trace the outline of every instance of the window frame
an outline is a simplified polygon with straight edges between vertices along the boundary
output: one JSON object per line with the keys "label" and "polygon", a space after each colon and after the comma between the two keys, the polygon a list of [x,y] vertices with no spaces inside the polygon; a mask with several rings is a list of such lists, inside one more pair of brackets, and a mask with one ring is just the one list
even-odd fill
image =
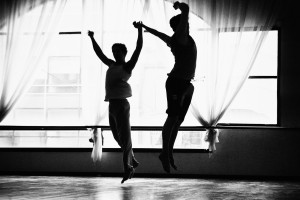
{"label": "window frame", "polygon": [[271,76],[261,75],[249,76],[247,79],[247,80],[252,79],[276,79],[277,93],[276,95],[277,99],[277,120],[276,124],[257,124],[251,123],[253,124],[243,123],[219,123],[216,125],[224,126],[241,127],[239,126],[245,127],[243,126],[252,127],[272,127],[276,126],[277,127],[281,127],[280,118],[281,120],[280,103],[280,85],[279,87],[280,79],[280,73],[281,59],[280,61],[281,55],[281,28],[277,26],[273,26],[270,30],[271,31],[277,31],[278,38],[277,39],[277,45],[278,43],[277,50],[277,76]]}
{"label": "window frame", "polygon": [[[61,130],[65,131],[72,130],[86,130],[92,128],[99,128],[102,130],[110,130],[110,126],[22,126],[0,125],[0,131],[5,130],[25,130],[29,131],[29,130],[33,131],[44,130],[42,131],[49,130]],[[214,127],[208,126],[188,126],[180,127],[178,131],[204,131],[208,129],[213,128],[221,130],[232,129],[241,129],[245,130],[246,129],[251,130],[256,129],[275,130],[273,129],[292,130],[296,128],[290,128],[274,126],[252,126],[244,125],[246,126],[241,125],[235,126],[237,125],[218,125]],[[69,147],[65,148],[57,147],[37,147],[39,148],[31,147],[0,147],[0,151],[22,151],[25,149],[31,151],[37,152],[41,151],[54,152],[52,151],[67,152],[71,151],[80,152],[91,152],[92,147],[88,148],[84,147],[75,147],[73,148]],[[200,149],[190,148],[186,149],[180,148],[174,148],[174,153],[213,153],[208,149]],[[161,126],[132,126],[130,130],[156,130],[161,131],[163,127]],[[160,152],[162,148],[133,148],[135,152]],[[107,148],[103,147],[103,152],[122,152],[120,148]]]}
{"label": "window frame", "polygon": [[[232,123],[218,123],[216,127],[198,126],[181,126],[178,131],[204,131],[210,128],[223,129],[281,129],[280,124],[280,87],[279,85],[280,81],[280,74],[281,42],[281,30],[279,27],[275,27],[270,30],[276,30],[278,33],[278,38],[277,61],[277,76],[249,76],[248,79],[277,79],[277,124],[254,124]],[[86,130],[89,128],[101,128],[101,130],[110,130],[109,126],[29,126],[7,125],[0,125],[0,130],[37,130],[58,130],[62,131],[73,130]],[[39,148],[13,147],[0,147],[1,150],[10,149],[8,150],[14,149],[17,151],[25,148],[33,151],[38,151],[42,149],[49,149],[46,151],[64,151],[64,148],[51,147]],[[187,152],[192,153],[209,153],[209,149],[195,149],[191,148],[189,149],[185,149],[175,148],[173,152],[179,153],[183,153]],[[162,126],[131,126],[132,130],[162,130]],[[161,149],[151,148],[134,148],[136,152],[159,152]],[[84,148],[76,147],[72,148],[68,147],[66,151],[90,151],[91,148]],[[119,152],[122,151],[118,148],[103,148],[103,152]],[[68,32],[59,32],[59,35],[76,34],[82,34],[81,31],[72,31]]]}

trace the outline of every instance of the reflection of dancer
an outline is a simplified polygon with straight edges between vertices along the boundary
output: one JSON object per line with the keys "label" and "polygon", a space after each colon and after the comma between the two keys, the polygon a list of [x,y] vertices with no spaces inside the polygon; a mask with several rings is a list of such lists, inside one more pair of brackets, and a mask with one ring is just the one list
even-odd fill
{"label": "reflection of dancer", "polygon": [[112,132],[115,139],[123,151],[123,159],[124,173],[122,183],[129,179],[133,176],[135,169],[139,164],[139,163],[135,158],[132,151],[131,130],[129,116],[130,118],[130,105],[126,98],[132,96],[131,88],[127,81],[131,76],[132,71],[136,64],[141,51],[143,45],[142,26],[142,22],[134,23],[134,27],[138,29],[138,36],[136,48],[131,58],[128,62],[125,62],[125,58],[127,53],[126,45],[118,43],[112,45],[112,50],[115,61],[112,60],[106,57],[97,43],[94,38],[94,33],[91,31],[87,32],[91,39],[93,46],[95,52],[102,62],[109,67],[106,73],[106,85],[105,83],[106,94],[105,101],[109,101],[109,121]]}
{"label": "reflection of dancer", "polygon": [[147,31],[161,39],[170,47],[175,59],[175,64],[166,81],[166,89],[168,105],[167,112],[168,116],[165,122],[162,133],[163,145],[162,151],[159,157],[166,172],[170,173],[170,165],[176,170],[177,168],[174,163],[173,152],[173,147],[177,136],[178,130],[185,117],[191,101],[194,89],[193,85],[190,82],[194,77],[196,65],[197,49],[194,41],[189,34],[189,24],[188,22],[189,6],[184,3],[174,2],[173,8],[181,10],[181,14],[175,16],[170,19],[170,25],[174,32],[174,33],[171,37],[145,25],[142,25]]}

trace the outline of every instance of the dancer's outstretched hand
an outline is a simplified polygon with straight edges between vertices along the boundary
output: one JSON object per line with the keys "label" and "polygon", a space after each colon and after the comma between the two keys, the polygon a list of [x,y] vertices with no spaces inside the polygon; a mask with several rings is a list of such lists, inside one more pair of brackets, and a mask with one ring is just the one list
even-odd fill
{"label": "dancer's outstretched hand", "polygon": [[95,36],[94,35],[94,32],[89,30],[88,32],[88,36],[91,37]]}

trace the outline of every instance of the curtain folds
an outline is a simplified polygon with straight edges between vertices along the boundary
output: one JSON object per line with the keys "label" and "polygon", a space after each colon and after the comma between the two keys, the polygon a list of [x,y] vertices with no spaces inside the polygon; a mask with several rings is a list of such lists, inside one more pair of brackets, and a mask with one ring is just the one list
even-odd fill
{"label": "curtain folds", "polygon": [[[103,43],[102,39],[103,27],[103,17],[104,13],[103,1],[89,0],[82,0],[82,10],[81,33],[81,75],[83,84],[82,89],[82,100],[81,98],[82,106],[82,117],[84,125],[99,125],[107,113],[107,105],[104,101],[105,92],[104,89],[105,71],[105,67],[97,57],[98,56],[89,56],[95,54],[90,40],[87,34],[87,31],[90,30],[95,32],[95,36],[100,47],[102,47]],[[101,129],[96,128],[90,129],[93,142],[93,149],[91,155],[91,157],[94,163],[101,160],[102,154],[102,144]]]}
{"label": "curtain folds", "polygon": [[[66,0],[40,1],[25,0],[23,1],[17,1],[7,2],[5,13],[1,17],[1,25],[0,30],[2,34],[0,44],[0,123],[12,109],[18,100],[30,85],[32,83],[34,75],[37,70],[39,62],[54,35],[58,33],[57,29]],[[34,13],[28,14],[27,11],[37,7]]]}

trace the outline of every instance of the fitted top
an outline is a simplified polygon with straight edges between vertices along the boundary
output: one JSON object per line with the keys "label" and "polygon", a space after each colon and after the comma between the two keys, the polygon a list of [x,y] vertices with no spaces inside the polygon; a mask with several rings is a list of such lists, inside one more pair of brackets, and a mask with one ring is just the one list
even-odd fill
{"label": "fitted top", "polygon": [[113,63],[108,69],[106,73],[105,88],[106,93],[105,100],[105,101],[109,101],[111,99],[123,99],[132,96],[132,92],[131,87],[127,81],[128,81],[131,76],[131,73],[129,73],[125,70],[124,69],[124,65],[122,64]]}
{"label": "fitted top", "polygon": [[196,64],[197,54],[197,50],[196,45],[192,37],[190,36],[189,36],[188,40],[188,45],[183,45],[179,43],[178,42],[175,37],[175,35],[174,34],[171,38],[170,44],[169,45],[173,54],[175,58],[175,63],[173,68],[169,74],[170,77],[180,78],[181,79],[190,80],[194,78],[195,74]]}

